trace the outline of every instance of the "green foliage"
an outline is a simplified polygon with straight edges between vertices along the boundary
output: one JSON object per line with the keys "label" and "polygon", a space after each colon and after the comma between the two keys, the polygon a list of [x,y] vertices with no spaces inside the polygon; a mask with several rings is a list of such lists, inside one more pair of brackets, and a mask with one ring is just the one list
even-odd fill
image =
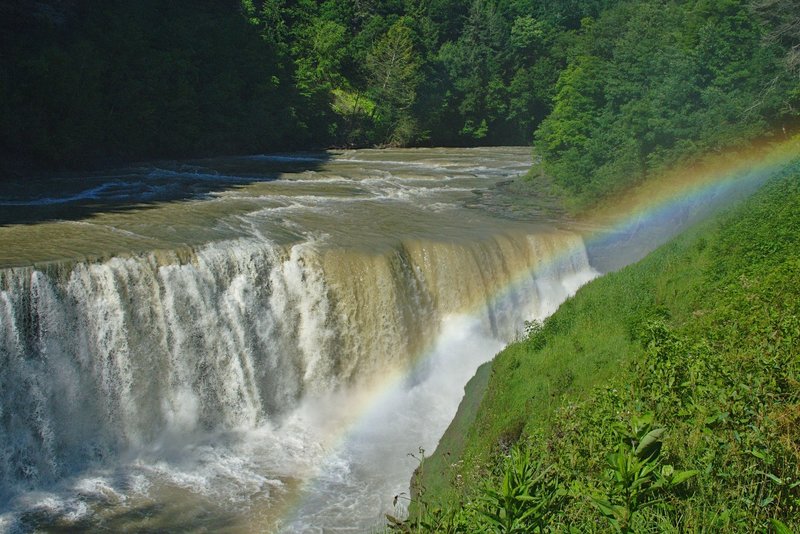
{"label": "green foliage", "polygon": [[[4,37],[4,52],[0,61],[0,78],[14,82],[1,84],[0,149],[6,158],[30,159],[47,165],[81,167],[98,160],[254,151],[271,147],[284,147],[311,141],[309,130],[294,125],[298,103],[283,55],[251,29],[235,7],[212,1],[188,4],[147,1],[132,3],[85,0],[77,2],[41,2],[12,17]],[[48,18],[53,11],[60,16]]]}
{"label": "green foliage", "polygon": [[381,129],[385,131],[383,137],[389,145],[406,145],[414,138],[414,118],[408,113],[416,98],[416,87],[418,83],[418,60],[413,48],[411,29],[406,24],[403,19],[398,19],[375,44],[368,54],[366,66],[372,80],[370,91],[376,103],[374,114]]}
{"label": "green foliage", "polygon": [[797,84],[780,58],[788,45],[777,46],[776,40],[764,39],[764,24],[745,1],[714,0],[678,3],[649,1],[622,2],[604,11],[597,20],[587,20],[573,48],[567,66],[560,72],[553,108],[536,133],[536,146],[543,158],[545,171],[571,196],[586,204],[648,177],[670,165],[709,151],[733,146],[764,134],[769,127],[784,120],[788,96]]}
{"label": "green foliage", "polygon": [[[226,2],[117,2],[44,0],[25,8],[13,2],[0,6],[0,35],[6,52],[0,59],[0,150],[7,160],[34,160],[53,167],[80,166],[99,160],[228,153],[337,145],[403,145],[425,143],[442,145],[525,144],[536,138],[544,169],[560,189],[583,204],[699,153],[741,143],[769,130],[793,128],[800,105],[796,0],[708,0],[674,3],[657,0],[536,1],[530,0],[417,0],[384,2],[333,0],[243,0]],[[344,95],[354,95],[352,105],[344,105]]]}
{"label": "green foliage", "polygon": [[670,465],[661,465],[661,440],[666,428],[652,428],[653,414],[647,414],[642,417],[633,417],[630,431],[623,431],[624,442],[619,445],[616,451],[607,456],[606,484],[607,488],[606,495],[592,498],[593,503],[617,532],[631,533],[635,514],[648,507],[662,503],[665,491],[677,486],[698,474],[695,470],[677,471]]}
{"label": "green foliage", "polygon": [[316,19],[303,31],[307,34],[298,44],[296,64],[296,72],[297,86],[302,94],[308,94],[321,88],[329,89],[341,85],[342,81],[340,71],[340,66],[345,54],[344,44],[346,28],[337,22],[320,19]]}
{"label": "green foliage", "polygon": [[505,534],[543,532],[550,515],[563,494],[556,478],[549,476],[549,469],[542,469],[531,456],[530,450],[513,447],[504,462],[504,471],[499,487],[495,488],[492,484],[484,486],[473,506],[478,515],[482,518],[485,531]]}
{"label": "green foliage", "polygon": [[[543,530],[562,532],[658,532],[669,531],[758,532],[792,532],[800,528],[800,291],[800,179],[795,166],[741,206],[670,243],[637,264],[589,283],[542,324],[530,323],[527,338],[508,347],[494,360],[487,388],[469,426],[457,429],[465,441],[457,450],[448,431],[444,439],[461,454],[449,457],[447,469],[429,469],[419,479],[428,508],[461,516],[466,533],[488,529],[478,509],[489,498],[493,515],[501,519],[519,518],[547,499]],[[548,480],[548,486],[531,489],[519,480]],[[439,479],[450,480],[450,490],[441,489]],[[521,457],[533,468],[520,469]],[[517,496],[536,493],[533,501]],[[438,452],[428,460],[436,467]],[[481,490],[488,479],[491,493]]]}

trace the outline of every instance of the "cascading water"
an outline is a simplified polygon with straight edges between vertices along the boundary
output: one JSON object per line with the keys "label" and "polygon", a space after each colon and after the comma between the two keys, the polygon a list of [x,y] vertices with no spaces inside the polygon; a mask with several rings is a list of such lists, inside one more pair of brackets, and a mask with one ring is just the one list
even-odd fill
{"label": "cascading water", "polygon": [[[104,212],[89,219],[88,241],[70,241],[70,254],[63,254],[63,243],[41,242],[16,256],[46,262],[33,265],[12,258],[0,273],[0,504],[0,530],[78,528],[324,531],[365,530],[379,525],[395,494],[405,491],[415,462],[405,454],[433,446],[455,411],[464,384],[479,365],[522,331],[524,320],[543,317],[594,274],[579,235],[547,225],[515,222],[465,206],[475,190],[517,173],[527,162],[521,151],[507,150],[493,161],[489,152],[420,152],[407,161],[353,161],[374,158],[374,151],[351,152],[328,164],[330,174],[316,170],[252,184],[130,213]],[[38,225],[0,229],[0,239],[28,240]],[[41,222],[69,237],[77,221]]]}

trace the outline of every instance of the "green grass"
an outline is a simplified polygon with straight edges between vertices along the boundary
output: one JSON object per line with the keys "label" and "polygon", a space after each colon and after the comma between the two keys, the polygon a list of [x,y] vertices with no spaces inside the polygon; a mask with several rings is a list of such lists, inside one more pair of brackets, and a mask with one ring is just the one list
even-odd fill
{"label": "green grass", "polygon": [[[425,531],[528,531],[743,532],[774,531],[780,523],[800,529],[800,175],[797,170],[769,183],[753,198],[672,241],[637,264],[589,283],[526,339],[508,346],[492,363],[485,394],[476,382],[468,393],[468,399],[432,457],[425,460],[417,480],[416,506],[404,528]],[[666,428],[658,440],[659,454],[647,460],[633,453],[647,430]],[[620,465],[635,466],[644,477],[636,483],[646,497],[630,502]],[[535,502],[538,509],[514,528],[495,519],[508,519]],[[531,472],[531,480],[511,484],[517,471]],[[675,472],[698,473],[675,485]],[[520,453],[529,458],[526,469],[518,467]]]}

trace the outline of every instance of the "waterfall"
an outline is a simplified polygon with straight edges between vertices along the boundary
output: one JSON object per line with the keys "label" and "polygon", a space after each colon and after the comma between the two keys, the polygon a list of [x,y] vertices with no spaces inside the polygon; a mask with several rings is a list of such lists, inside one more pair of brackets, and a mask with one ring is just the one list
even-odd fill
{"label": "waterfall", "polygon": [[176,440],[187,443],[213,432],[253,429],[268,423],[275,425],[303,399],[367,385],[389,372],[403,372],[436,343],[445,319],[454,314],[471,314],[487,337],[507,341],[519,334],[526,319],[544,316],[593,274],[580,236],[559,230],[533,234],[508,232],[470,242],[398,241],[377,251],[335,247],[320,238],[284,246],[254,238],[212,243],[198,248],[113,257],[102,261],[68,261],[0,270],[0,502],[22,491],[45,487],[92,465],[112,464],[119,455]]}

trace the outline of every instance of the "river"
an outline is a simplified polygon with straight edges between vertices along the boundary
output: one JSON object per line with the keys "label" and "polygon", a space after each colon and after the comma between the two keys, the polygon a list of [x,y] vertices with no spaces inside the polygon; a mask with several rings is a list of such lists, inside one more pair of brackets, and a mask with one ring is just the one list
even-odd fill
{"label": "river", "polygon": [[409,480],[421,448],[431,452],[457,408],[465,384],[477,367],[522,332],[525,320],[543,317],[594,275],[581,236],[544,200],[519,199],[506,185],[531,165],[529,148],[363,150],[214,159],[140,166],[32,181],[0,193],[0,505],[0,531],[76,531],[362,532],[380,528],[386,513],[402,516]]}

